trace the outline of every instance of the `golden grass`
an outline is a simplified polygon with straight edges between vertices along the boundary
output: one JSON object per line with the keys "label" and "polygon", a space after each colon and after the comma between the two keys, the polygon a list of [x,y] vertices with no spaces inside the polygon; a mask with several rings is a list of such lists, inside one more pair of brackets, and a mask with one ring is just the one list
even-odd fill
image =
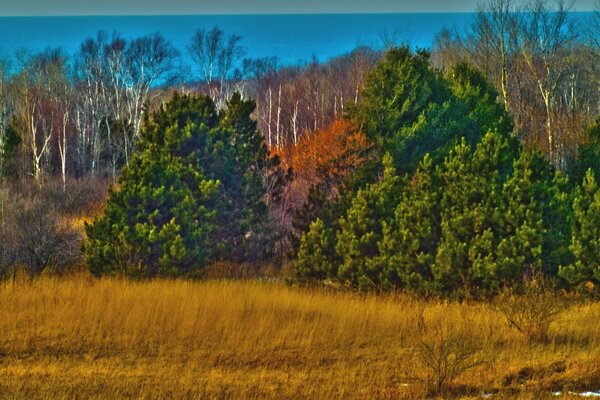
{"label": "golden grass", "polygon": [[44,278],[31,285],[23,284],[0,286],[0,398],[223,398],[421,398],[425,390],[419,379],[425,377],[425,368],[416,351],[422,343],[438,343],[451,337],[463,340],[478,350],[476,357],[483,363],[459,376],[442,397],[475,397],[482,392],[497,391],[505,398],[552,398],[550,390],[600,390],[600,304],[593,303],[572,307],[553,324],[550,343],[533,345],[507,325],[501,314],[489,305],[426,301],[400,295],[380,296],[291,288],[282,284],[251,281],[150,281],[144,282],[83,278],[58,279]]}

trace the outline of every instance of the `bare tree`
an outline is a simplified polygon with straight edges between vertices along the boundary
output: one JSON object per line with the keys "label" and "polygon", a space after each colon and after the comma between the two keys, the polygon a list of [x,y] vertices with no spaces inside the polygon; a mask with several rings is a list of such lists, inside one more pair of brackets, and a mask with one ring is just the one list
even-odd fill
{"label": "bare tree", "polygon": [[23,68],[17,78],[17,88],[20,101],[20,116],[22,128],[27,134],[27,140],[26,144],[29,148],[32,159],[32,175],[38,182],[44,166],[50,164],[51,154],[51,139],[56,136],[57,120],[56,104],[54,102],[57,90],[56,85],[58,81],[65,78],[66,57],[57,49],[43,52],[32,56],[27,53],[21,53],[19,57]]}
{"label": "bare tree", "polygon": [[572,59],[570,53],[576,42],[577,36],[571,24],[569,13],[574,3],[566,4],[564,0],[558,0],[555,9],[550,7],[547,0],[535,0],[528,10],[528,14],[522,25],[522,43],[521,50],[525,63],[542,99],[546,118],[545,125],[547,138],[548,154],[552,163],[559,168],[564,168],[566,160],[562,151],[562,145],[556,136],[557,132],[554,123],[555,108],[557,103],[556,99],[559,87],[569,74]]}
{"label": "bare tree", "polygon": [[18,257],[18,262],[25,267],[31,279],[35,278],[48,267],[52,266],[57,268],[76,265],[80,256],[80,238],[78,233],[70,227],[59,220],[57,211],[50,205],[46,204],[42,199],[20,199],[13,216],[14,243]]}
{"label": "bare tree", "polygon": [[126,77],[125,86],[128,119],[132,124],[135,137],[139,136],[145,108],[150,100],[151,89],[157,84],[165,84],[175,68],[175,62],[179,53],[170,42],[157,32],[152,35],[146,36],[135,39],[129,43],[126,51],[125,64]]}
{"label": "bare tree", "polygon": [[67,167],[67,160],[69,140],[68,139],[68,130],[71,116],[72,96],[72,86],[68,83],[63,86],[63,91],[59,92],[60,97],[62,97],[59,105],[62,118],[58,142],[58,148],[59,152],[63,191],[66,191]]}
{"label": "bare tree", "polygon": [[109,87],[122,74],[115,72],[116,78],[109,75],[111,64],[115,60],[109,59],[107,54],[110,49],[116,47],[114,43],[125,43],[115,34],[109,44],[107,32],[99,31],[95,38],[88,38],[82,44],[76,59],[76,82],[78,97],[77,103],[74,113],[75,124],[77,133],[77,159],[82,173],[89,171],[96,175],[99,171],[100,155],[102,151],[101,130],[101,125],[108,120],[110,105],[110,97],[115,91]]}
{"label": "bare tree", "polygon": [[190,44],[188,47],[188,51],[200,71],[203,81],[207,85],[209,94],[216,101],[218,105],[222,105],[224,100],[223,96],[227,96],[227,92],[226,83],[231,74],[235,64],[243,57],[245,51],[241,44],[241,37],[237,35],[233,34],[226,37],[225,33],[219,27],[215,26],[209,31],[202,29],[198,29],[193,36]]}
{"label": "bare tree", "polygon": [[0,61],[0,171],[4,170],[3,169],[4,154],[3,154],[5,146],[4,145],[5,135],[8,123],[10,117],[9,102],[10,64],[7,59],[1,58]]}
{"label": "bare tree", "polygon": [[472,58],[482,57],[478,63],[488,75],[499,87],[503,102],[507,110],[510,108],[510,93],[511,80],[519,50],[519,27],[521,22],[522,14],[513,0],[487,0],[479,5],[477,15],[472,26],[472,34],[468,40]]}
{"label": "bare tree", "polygon": [[66,191],[66,174],[68,140],[68,130],[70,119],[70,114],[72,103],[72,86],[69,80],[69,70],[67,57],[57,50],[38,56],[38,61],[36,65],[43,72],[42,85],[42,95],[40,107],[43,111],[40,115],[40,124],[47,138],[56,138],[60,163],[60,169],[63,185],[63,191]]}
{"label": "bare tree", "polygon": [[180,54],[164,37],[157,33],[141,37],[128,42],[115,32],[110,36],[100,30],[95,38],[89,38],[82,45],[77,60],[77,73],[80,98],[73,118],[77,127],[79,140],[78,152],[81,158],[91,158],[91,170],[94,174],[100,172],[101,155],[108,162],[112,177],[116,177],[119,162],[127,164],[135,141],[139,135],[146,108],[160,92],[159,86],[169,86],[177,69],[176,61]]}

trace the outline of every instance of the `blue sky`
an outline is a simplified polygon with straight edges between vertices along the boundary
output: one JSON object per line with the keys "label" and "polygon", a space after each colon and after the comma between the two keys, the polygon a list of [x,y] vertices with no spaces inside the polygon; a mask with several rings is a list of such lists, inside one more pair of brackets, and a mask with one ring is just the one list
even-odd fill
{"label": "blue sky", "polygon": [[[15,16],[36,15],[40,16],[61,15],[149,15],[172,14],[252,14],[275,13],[360,13],[379,12],[383,13],[396,12],[466,12],[474,10],[480,0],[0,0],[0,15]],[[594,0],[578,0],[574,8],[579,11],[588,11],[593,9]]]}

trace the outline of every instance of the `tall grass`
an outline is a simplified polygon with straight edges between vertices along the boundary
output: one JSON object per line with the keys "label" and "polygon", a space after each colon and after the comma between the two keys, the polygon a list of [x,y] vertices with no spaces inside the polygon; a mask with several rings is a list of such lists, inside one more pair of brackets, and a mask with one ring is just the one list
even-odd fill
{"label": "tall grass", "polygon": [[490,305],[419,300],[405,295],[378,296],[293,288],[281,284],[250,281],[148,281],[144,282],[83,278],[62,280],[45,278],[30,285],[8,284],[0,287],[0,396],[12,398],[132,397],[140,398],[418,398],[427,394],[421,378],[428,368],[419,358],[419,345],[437,343],[450,335],[471,344],[477,353],[477,363],[456,377],[443,396],[475,395],[485,391],[497,391],[520,398],[539,398],[559,389],[600,389],[600,330],[596,328],[600,313],[600,304],[592,303],[571,307],[552,324],[548,343],[533,344],[507,323],[502,314]]}

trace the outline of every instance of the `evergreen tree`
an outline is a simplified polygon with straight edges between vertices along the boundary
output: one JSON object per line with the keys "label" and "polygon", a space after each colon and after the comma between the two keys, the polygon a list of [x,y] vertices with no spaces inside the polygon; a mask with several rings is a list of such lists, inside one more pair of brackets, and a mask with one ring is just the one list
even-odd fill
{"label": "evergreen tree", "polygon": [[520,282],[527,271],[541,270],[542,266],[542,253],[544,230],[543,217],[541,213],[540,202],[545,201],[544,195],[547,190],[547,185],[551,183],[544,174],[545,167],[549,165],[539,153],[523,152],[514,164],[514,171],[503,187],[500,224],[500,228],[502,236],[497,246],[496,265],[490,276],[495,282],[494,287],[499,290],[499,285],[511,286]]}
{"label": "evergreen tree", "polygon": [[544,225],[544,230],[542,249],[542,272],[546,275],[552,277],[557,276],[560,265],[570,265],[573,261],[573,255],[569,247],[571,241],[573,225],[573,212],[572,205],[573,191],[571,190],[568,177],[559,172],[555,172],[551,164],[544,159],[540,158],[541,167],[539,171],[540,177],[538,181],[544,189],[539,191],[539,198],[538,202]]}
{"label": "evergreen tree", "polygon": [[572,285],[576,286],[591,280],[596,285],[600,283],[600,191],[595,180],[595,176],[591,168],[587,173],[582,185],[577,188],[575,194],[573,202],[574,220],[574,225],[572,233],[572,239],[570,248],[574,257],[574,261],[570,265],[560,268],[559,274]]}
{"label": "evergreen tree", "polygon": [[295,275],[301,281],[311,281],[315,280],[320,281],[336,276],[339,263],[335,253],[335,238],[334,231],[326,226],[323,221],[318,218],[311,223],[309,229],[301,238],[298,253],[298,260],[295,267]]}
{"label": "evergreen tree", "polygon": [[[303,238],[302,274],[306,276],[312,262],[319,264],[316,279],[331,278],[335,272],[339,281],[361,288],[379,288],[402,287],[428,294],[433,293],[460,296],[483,295],[496,292],[505,286],[519,285],[528,270],[539,270],[548,276],[556,276],[559,265],[571,265],[572,254],[569,248],[572,215],[566,177],[554,172],[552,167],[540,154],[523,151],[511,133],[513,125],[504,107],[497,102],[497,92],[477,70],[465,64],[456,65],[445,78],[429,66],[426,54],[413,55],[405,48],[391,50],[368,77],[361,102],[348,113],[363,129],[372,143],[375,155],[387,153],[382,180],[372,183],[381,172],[381,166],[371,161],[361,169],[359,189],[352,192],[346,207],[337,207],[339,218],[320,219],[319,224],[311,228],[311,235]],[[412,177],[402,190],[397,170]],[[315,202],[326,203],[326,199],[314,195]],[[336,256],[330,251],[334,245]],[[335,240],[330,239],[335,231]]]}
{"label": "evergreen tree", "polygon": [[235,94],[228,104],[228,109],[218,115],[212,100],[204,96],[175,96],[145,122],[135,156],[119,177],[119,190],[111,190],[104,214],[85,228],[89,239],[83,248],[90,268],[95,274],[130,274],[144,276],[188,274],[197,274],[208,261],[218,259],[242,260],[247,257],[252,243],[265,233],[260,227],[266,220],[265,187],[261,178],[270,162],[260,134],[250,116],[254,109],[254,103],[243,101]]}
{"label": "evergreen tree", "polygon": [[328,227],[333,227],[335,222],[333,218],[326,218],[330,216],[328,204],[332,201],[328,198],[328,190],[322,185],[312,185],[309,189],[307,199],[300,209],[294,213],[292,221],[292,233],[291,238],[293,251],[297,252],[299,248],[303,234],[308,232],[313,222],[318,219]]}
{"label": "evergreen tree", "polygon": [[380,269],[376,259],[379,254],[378,244],[383,235],[384,223],[392,220],[396,206],[400,200],[401,180],[396,174],[390,154],[384,156],[384,176],[380,182],[368,185],[365,189],[358,192],[345,216],[340,219],[340,228],[337,234],[336,251],[341,260],[341,264],[338,270],[338,276],[341,281],[349,283],[360,288],[381,287],[390,287],[394,280],[387,271]]}
{"label": "evergreen tree", "polygon": [[404,127],[392,138],[388,142],[387,147],[394,157],[395,163],[401,172],[412,174],[426,153],[437,163],[441,162],[450,149],[469,127],[469,120],[465,117],[469,112],[464,103],[454,98],[450,98],[442,104],[431,103],[416,120],[412,125]]}
{"label": "evergreen tree", "polygon": [[497,132],[507,137],[513,130],[513,123],[509,115],[502,104],[497,101],[498,94],[493,85],[488,82],[483,74],[473,66],[463,62],[456,65],[450,70],[447,76],[447,81],[453,95],[464,104],[466,112],[466,118],[469,122],[467,128],[461,133],[472,146],[476,145],[487,132]]}
{"label": "evergreen tree", "polygon": [[15,127],[14,123],[10,122],[7,126],[0,138],[0,177],[5,178],[12,177],[16,177],[17,173],[17,156],[22,140],[21,136]]}
{"label": "evergreen tree", "polygon": [[439,181],[431,157],[426,154],[415,174],[409,183],[404,196],[396,208],[393,222],[384,224],[383,231],[383,237],[379,243],[380,255],[376,262],[382,264],[380,268],[397,278],[397,286],[423,293],[430,293],[435,291],[433,284],[433,275],[431,270],[440,238],[440,192]]}
{"label": "evergreen tree", "polygon": [[388,51],[383,59],[367,77],[362,95],[362,99],[356,108],[350,112],[351,116],[358,121],[368,138],[373,142],[383,146],[386,140],[394,136],[404,127],[413,125],[420,115],[432,104],[441,104],[448,100],[450,93],[439,73],[433,70],[429,64],[428,55],[424,53],[412,54],[407,47],[400,47]]}
{"label": "evergreen tree", "polygon": [[438,167],[443,189],[441,201],[441,218],[440,222],[441,240],[436,253],[433,271],[435,282],[443,292],[457,291],[463,295],[474,293],[477,288],[487,289],[490,285],[487,275],[494,269],[494,250],[498,239],[499,209],[497,200],[500,196],[501,180],[500,171],[505,169],[504,164],[512,162],[506,157],[510,154],[507,140],[498,134],[491,133],[486,135],[473,153],[464,140],[452,150],[442,166]]}
{"label": "evergreen tree", "polygon": [[587,170],[591,169],[595,176],[600,176],[600,117],[598,117],[594,123],[584,131],[584,143],[578,146],[576,156],[571,158],[568,165],[568,172],[571,182],[576,186],[586,178]]}
{"label": "evergreen tree", "polygon": [[436,163],[441,162],[452,146],[463,137],[473,148],[487,132],[494,131],[507,136],[512,130],[513,124],[504,107],[497,102],[497,93],[478,70],[464,63],[457,64],[445,78],[431,67],[426,53],[413,54],[406,48],[391,49],[367,78],[361,102],[349,114],[365,131],[368,138],[375,144],[374,151],[391,152],[398,172],[412,174],[423,156],[429,153]]}
{"label": "evergreen tree", "polygon": [[214,205],[218,198],[219,182],[205,179],[203,175],[167,152],[156,153],[146,150],[131,161],[119,180],[120,189],[110,191],[104,214],[86,227],[88,241],[83,247],[90,271],[96,275],[110,274],[115,275],[146,276],[193,275],[214,256],[216,243],[210,237],[216,231]]}
{"label": "evergreen tree", "polygon": [[258,131],[256,122],[251,117],[256,107],[255,102],[242,100],[239,93],[235,93],[226,103],[226,109],[222,112],[219,127],[226,130],[229,137],[224,145],[232,155],[230,163],[223,166],[225,168],[230,165],[232,169],[228,176],[229,180],[222,180],[223,186],[231,200],[228,208],[221,214],[223,218],[220,223],[223,228],[223,235],[228,241],[228,251],[234,260],[240,261],[250,259],[254,260],[261,257],[259,248],[267,245],[263,237],[269,229],[268,222],[268,212],[265,200],[266,191],[265,176],[268,170],[273,171],[279,169],[278,160],[269,158],[268,151],[262,134]]}

